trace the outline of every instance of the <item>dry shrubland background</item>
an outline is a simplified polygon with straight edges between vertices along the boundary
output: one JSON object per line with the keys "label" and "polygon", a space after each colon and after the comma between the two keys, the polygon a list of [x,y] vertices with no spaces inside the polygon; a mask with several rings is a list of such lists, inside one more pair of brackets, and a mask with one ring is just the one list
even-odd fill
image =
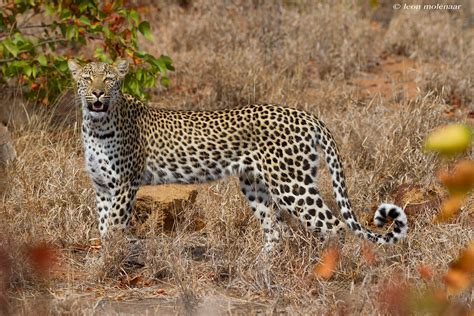
{"label": "dry shrubland background", "polygon": [[[0,118],[11,132],[17,160],[3,168],[0,194],[0,279],[0,312],[20,313],[137,313],[246,313],[267,312],[346,314],[404,314],[412,310],[456,314],[472,313],[474,296],[472,287],[445,298],[443,276],[449,265],[474,237],[474,213],[472,196],[464,205],[459,216],[447,223],[434,224],[433,219],[447,193],[437,181],[436,174],[442,163],[435,155],[423,152],[423,139],[436,127],[453,121],[473,125],[474,67],[473,19],[469,1],[458,1],[461,10],[392,10],[392,3],[381,1],[374,7],[363,1],[322,2],[302,1],[183,1],[137,1],[141,13],[151,22],[156,42],[142,42],[150,52],[170,55],[176,68],[169,88],[153,89],[152,106],[176,109],[222,109],[258,102],[273,102],[299,108],[314,113],[324,121],[337,139],[344,162],[351,201],[363,224],[370,226],[374,207],[383,201],[397,203],[408,210],[410,229],[406,242],[392,246],[374,246],[348,234],[341,248],[335,274],[328,280],[321,280],[313,271],[327,245],[295,225],[291,225],[292,236],[285,238],[281,249],[266,265],[256,261],[262,245],[262,232],[240,194],[237,181],[231,178],[200,186],[196,201],[185,207],[170,233],[152,226],[142,232],[138,241],[117,241],[99,248],[93,189],[85,171],[80,138],[80,112],[69,92],[53,107],[41,109],[27,105],[15,89],[4,90]],[[329,205],[337,212],[327,173],[322,171],[319,184]]]}

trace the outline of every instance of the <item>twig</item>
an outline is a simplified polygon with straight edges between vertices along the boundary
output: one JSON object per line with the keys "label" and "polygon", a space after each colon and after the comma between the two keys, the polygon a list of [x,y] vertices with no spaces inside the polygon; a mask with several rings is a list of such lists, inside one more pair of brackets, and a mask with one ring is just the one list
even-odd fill
{"label": "twig", "polygon": [[43,28],[52,26],[54,24],[41,24],[39,25],[26,25],[20,27],[22,28]]}
{"label": "twig", "polygon": [[11,57],[13,58],[1,59],[0,58],[0,63],[4,63],[16,60],[21,60],[17,57]]}
{"label": "twig", "polygon": [[40,42],[38,44],[34,45],[33,44],[33,48],[38,47],[43,45],[57,42],[65,41],[68,39],[63,38],[57,39],[58,38],[54,39],[51,39]]}

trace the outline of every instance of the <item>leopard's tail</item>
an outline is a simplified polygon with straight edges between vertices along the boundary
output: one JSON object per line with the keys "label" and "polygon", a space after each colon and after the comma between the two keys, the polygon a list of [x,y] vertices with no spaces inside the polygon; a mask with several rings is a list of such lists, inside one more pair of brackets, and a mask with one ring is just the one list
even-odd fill
{"label": "leopard's tail", "polygon": [[321,121],[317,120],[316,127],[318,133],[316,138],[318,143],[324,152],[327,165],[331,175],[334,194],[342,216],[347,225],[355,234],[373,242],[383,244],[389,244],[394,243],[406,237],[408,228],[407,217],[403,209],[398,206],[391,204],[381,204],[376,211],[374,217],[374,221],[377,226],[382,227],[387,223],[389,219],[393,219],[393,230],[383,235],[373,232],[362,226],[358,221],[356,216],[353,211],[348,197],[344,173],[340,156],[335,142],[331,134]]}

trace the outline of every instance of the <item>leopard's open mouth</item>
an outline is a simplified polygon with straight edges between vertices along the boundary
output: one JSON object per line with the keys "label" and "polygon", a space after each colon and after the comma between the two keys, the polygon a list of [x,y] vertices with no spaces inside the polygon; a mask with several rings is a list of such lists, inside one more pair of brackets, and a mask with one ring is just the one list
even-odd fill
{"label": "leopard's open mouth", "polygon": [[100,101],[96,101],[93,103],[89,103],[88,105],[88,109],[93,112],[106,112],[108,108],[108,104],[107,103],[103,103]]}

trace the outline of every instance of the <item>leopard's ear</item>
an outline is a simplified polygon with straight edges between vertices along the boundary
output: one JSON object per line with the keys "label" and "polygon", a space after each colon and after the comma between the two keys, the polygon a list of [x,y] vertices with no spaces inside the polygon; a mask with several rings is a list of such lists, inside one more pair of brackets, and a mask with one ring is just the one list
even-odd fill
{"label": "leopard's ear", "polygon": [[117,72],[121,78],[124,78],[128,72],[129,68],[129,63],[127,60],[121,59],[119,59],[115,61],[113,65]]}
{"label": "leopard's ear", "polygon": [[69,59],[68,62],[68,66],[73,78],[77,81],[78,79],[79,72],[80,72],[82,68],[75,60],[71,59]]}

